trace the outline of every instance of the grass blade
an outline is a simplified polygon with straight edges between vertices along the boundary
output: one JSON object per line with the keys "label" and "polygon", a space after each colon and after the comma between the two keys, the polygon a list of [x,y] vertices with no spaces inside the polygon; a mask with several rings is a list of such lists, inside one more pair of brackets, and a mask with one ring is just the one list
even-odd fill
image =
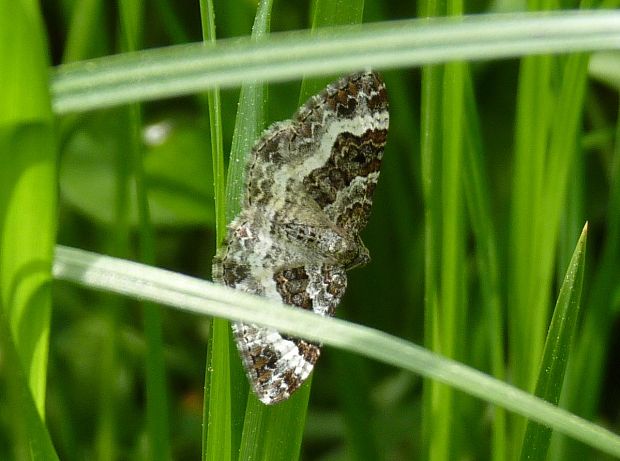
{"label": "grass blade", "polygon": [[[557,405],[559,401],[570,349],[572,344],[580,307],[580,302],[585,262],[587,234],[587,223],[582,232],[572,257],[559,294],[546,341],[537,381],[535,395]],[[551,429],[529,421],[527,426],[521,452],[520,460],[545,460],[551,436]]]}
{"label": "grass blade", "polygon": [[[491,197],[487,174],[483,165],[484,154],[482,144],[478,113],[475,104],[472,80],[468,78],[465,98],[466,142],[464,154],[464,189],[472,228],[476,238],[476,254],[480,267],[481,278],[480,285],[485,317],[488,324],[489,349],[492,373],[496,378],[503,380],[505,375],[504,352],[504,317],[501,304],[501,297],[497,239],[491,211]],[[494,461],[502,461],[507,458],[506,435],[506,415],[502,408],[494,408],[492,454]]]}
{"label": "grass blade", "polygon": [[[239,460],[280,460],[285,461],[298,459],[300,451],[310,392],[311,379],[308,379],[301,388],[287,401],[275,406],[268,407],[260,403],[252,393],[248,399],[243,436]],[[348,0],[336,3],[319,0],[314,4],[315,10],[313,29],[329,24],[344,24],[362,20],[363,0]],[[321,88],[326,84],[323,80],[316,81],[303,80],[300,95],[301,104],[312,94],[317,91],[317,86]]]}
{"label": "grass blade", "polygon": [[49,336],[51,309],[51,271],[56,232],[56,142],[47,75],[49,62],[45,31],[37,2],[0,0],[0,69],[0,135],[0,349],[3,355],[2,372],[6,376],[8,389],[6,402],[10,416],[10,427],[5,428],[14,459],[58,459],[44,423],[46,397]]}
{"label": "grass blade", "polygon": [[[206,448],[203,452],[203,459],[236,459],[239,449],[239,459],[243,459],[249,441],[256,441],[247,435],[245,423],[243,427],[236,422],[235,427],[242,433],[231,435],[235,441],[235,451],[232,450],[231,441],[226,439],[222,431],[231,432],[232,417],[237,422],[242,421],[248,388],[245,375],[241,368],[236,349],[232,344],[229,322],[221,319],[213,319],[212,337],[210,343],[208,362],[214,366],[206,368],[211,375],[208,381],[210,388],[215,380],[223,380],[219,385],[219,399],[213,399],[213,395],[209,396],[210,411],[208,424],[210,428],[219,427],[218,434],[207,435]],[[229,223],[238,213],[243,202],[245,179],[245,165],[253,144],[264,127],[266,95],[266,87],[262,82],[254,81],[243,85],[240,92],[238,108],[232,142],[227,178],[225,200],[225,215],[219,218]],[[262,40],[269,34],[272,0],[262,0],[258,7],[252,31],[252,39],[258,41]],[[230,393],[231,385],[235,385],[235,395],[231,398]],[[223,237],[226,228],[221,228],[219,240]],[[222,402],[221,397],[228,395],[228,402]],[[220,408],[217,415],[211,408]],[[221,183],[216,189],[223,188]],[[247,410],[244,421],[247,421]],[[227,408],[221,408],[224,403]],[[216,367],[216,360],[220,366]],[[225,377],[220,376],[225,373]]]}
{"label": "grass blade", "polygon": [[[600,401],[601,389],[603,385],[603,371],[608,352],[605,347],[613,331],[613,325],[619,306],[614,297],[618,278],[620,255],[620,141],[620,116],[616,121],[616,140],[614,156],[612,160],[607,220],[606,225],[606,237],[598,270],[593,278],[591,291],[585,302],[584,319],[581,333],[577,339],[574,353],[569,363],[568,374],[562,399],[562,404],[582,417],[593,418]],[[582,459],[588,455],[583,446],[571,440],[560,440],[557,459]]]}
{"label": "grass blade", "polygon": [[41,418],[45,416],[45,402],[49,328],[51,309],[51,266],[56,235],[56,144],[47,77],[48,59],[44,28],[36,2],[3,0],[0,4],[0,69],[0,116],[0,307],[7,319],[32,397]]}
{"label": "grass blade", "polygon": [[[166,373],[164,361],[164,350],[162,334],[162,321],[160,307],[152,303],[144,302],[142,306],[143,326],[147,343],[146,354],[146,423],[148,440],[147,457],[153,460],[164,461],[171,458],[168,415],[168,401]],[[155,245],[148,201],[144,165],[144,154],[141,140],[142,112],[138,104],[133,104],[126,108],[129,123],[126,128],[126,151],[131,161],[131,169],[135,179],[138,222],[139,260],[147,264],[155,264]],[[139,0],[124,0],[119,2],[120,29],[125,51],[134,51],[139,48],[141,41],[144,4]]]}
{"label": "grass blade", "polygon": [[[202,435],[202,460],[228,460],[232,458],[233,448],[233,413],[231,405],[231,371],[230,364],[231,354],[229,332],[229,322],[224,319],[213,318],[211,322],[211,332],[208,345],[205,378]],[[207,92],[211,140],[211,154],[213,166],[215,210],[216,212],[216,240],[218,246],[225,237],[226,229],[225,182],[220,90],[216,87]],[[200,0],[203,40],[207,43],[215,42],[215,15],[212,0]]]}
{"label": "grass blade", "polygon": [[8,409],[14,416],[12,420],[13,424],[12,430],[16,437],[12,442],[13,459],[26,459],[34,461],[54,461],[59,459],[55,451],[48,431],[35,404],[32,394],[29,389],[28,378],[21,365],[21,361],[5,313],[0,310],[0,347],[8,363],[12,364],[6,374],[9,402]]}
{"label": "grass blade", "polygon": [[452,360],[440,356],[409,342],[370,328],[333,318],[318,317],[314,314],[272,302],[260,297],[201,280],[153,267],[61,246],[57,246],[54,274],[55,278],[70,281],[94,289],[104,290],[175,307],[185,311],[263,325],[286,333],[347,350],[439,381],[488,402],[496,404],[590,445],[603,452],[620,457],[620,436],[520,390]]}
{"label": "grass blade", "polygon": [[295,78],[344,73],[370,66],[376,69],[411,66],[458,60],[485,60],[519,56],[525,54],[560,53],[617,49],[620,36],[620,13],[613,11],[568,12],[470,16],[459,19],[409,20],[333,28],[318,35],[302,32],[273,34],[270,39],[258,42],[251,39],[224,40],[211,47],[205,47],[202,43],[164,48],[64,65],[55,69],[52,78],[53,108],[56,113],[83,111],[127,103],[187,94],[216,87],[233,87],[247,81],[282,81]]}

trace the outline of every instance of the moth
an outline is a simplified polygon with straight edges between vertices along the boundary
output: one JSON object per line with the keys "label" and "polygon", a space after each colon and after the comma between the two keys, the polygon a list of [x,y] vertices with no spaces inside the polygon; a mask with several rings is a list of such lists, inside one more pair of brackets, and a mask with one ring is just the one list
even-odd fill
{"label": "moth", "polygon": [[[275,123],[264,132],[253,147],[246,169],[245,192],[241,211],[228,227],[227,237],[213,261],[213,278],[217,282],[325,316],[332,316],[347,287],[346,271],[369,262],[369,253],[359,235],[367,223],[378,178],[389,124],[388,100],[384,82],[376,72],[367,71],[349,75],[332,83],[300,107],[290,120]],[[252,388],[259,400],[268,405],[285,400],[306,380],[320,355],[320,345],[253,324],[234,322],[232,326],[234,337]]]}

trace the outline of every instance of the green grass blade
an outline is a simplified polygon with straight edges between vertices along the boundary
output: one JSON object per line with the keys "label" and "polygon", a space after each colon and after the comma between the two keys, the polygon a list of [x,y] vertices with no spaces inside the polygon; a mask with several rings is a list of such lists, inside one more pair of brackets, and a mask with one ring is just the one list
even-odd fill
{"label": "green grass blade", "polygon": [[[570,55],[561,65],[548,57],[528,57],[523,61],[519,96],[513,197],[512,238],[512,267],[509,292],[509,323],[516,385],[529,390],[534,384],[535,372],[531,365],[541,360],[549,307],[548,295],[552,286],[560,220],[566,199],[566,184],[578,151],[575,147],[579,132],[587,72],[588,55]],[[551,77],[555,71],[561,74],[559,90],[554,87]],[[520,430],[515,430],[515,442],[521,438]],[[552,97],[555,90],[557,97]]]}
{"label": "green grass blade", "polygon": [[[164,461],[171,458],[168,416],[168,401],[166,373],[164,359],[164,348],[162,334],[162,321],[160,307],[152,303],[144,302],[142,306],[143,325],[147,344],[146,351],[146,422],[148,443],[147,456],[151,460]],[[141,109],[136,103],[128,107],[128,120],[125,150],[131,160],[133,173],[135,178],[138,219],[139,260],[147,264],[155,264],[155,245],[147,194],[147,188],[144,169],[144,155],[141,139],[142,116]],[[134,51],[138,49],[141,41],[144,4],[139,0],[124,0],[119,2],[120,29],[125,51]]]}
{"label": "green grass blade", "polygon": [[[237,459],[237,448],[243,453],[243,447],[247,445],[245,426],[240,434],[229,435],[234,417],[236,432],[241,429],[240,423],[244,410],[245,395],[248,391],[245,375],[241,369],[237,353],[231,342],[229,322],[219,319],[214,319],[210,343],[208,363],[214,365],[207,368],[209,376],[208,383],[211,388],[218,379],[219,394],[209,396],[209,413],[208,427],[212,434],[206,434],[206,445],[203,451],[203,459]],[[264,127],[266,96],[267,92],[264,84],[256,81],[242,85],[230,155],[225,198],[225,216],[219,218],[229,223],[239,212],[243,199],[245,179],[245,167],[248,156],[253,144]],[[252,31],[252,40],[261,41],[269,34],[272,0],[262,0],[258,7]],[[235,386],[235,396],[230,396],[231,384]],[[232,450],[231,437],[235,439],[235,451]],[[218,428],[218,434],[213,434],[213,428]],[[228,402],[220,398],[228,395]],[[222,187],[221,183],[216,189]]]}
{"label": "green grass blade", "polygon": [[509,286],[508,291],[508,318],[511,358],[515,385],[528,390],[532,385],[533,373],[529,364],[539,362],[543,339],[543,331],[538,321],[540,317],[529,311],[534,306],[539,307],[539,299],[535,298],[536,287],[540,275],[537,264],[536,242],[539,229],[539,220],[544,219],[539,207],[542,190],[548,133],[547,129],[552,109],[551,92],[549,86],[552,62],[550,56],[527,57],[521,62],[518,93],[512,202]]}
{"label": "green grass blade", "polygon": [[[425,299],[426,343],[433,350],[453,358],[463,348],[459,344],[464,338],[456,332],[464,331],[463,300],[464,267],[462,263],[464,254],[462,213],[461,172],[463,122],[463,87],[466,70],[463,63],[454,62],[446,65],[443,69],[425,68],[423,76],[422,147],[422,162],[425,204],[425,224],[426,294]],[[425,384],[424,416],[425,426],[424,442],[429,458],[440,460],[449,459],[455,447],[454,427],[451,423],[451,417],[460,403],[455,400],[453,390],[434,381]],[[425,14],[458,16],[462,15],[462,1],[449,1],[445,4],[432,2],[424,5]]]}
{"label": "green grass blade", "polygon": [[[479,118],[475,104],[472,81],[468,78],[465,98],[466,144],[464,152],[464,170],[463,181],[470,219],[476,242],[476,254],[481,274],[480,287],[485,316],[488,325],[489,351],[493,376],[501,380],[505,378],[504,349],[504,319],[501,303],[501,292],[496,231],[492,218],[490,189],[483,161],[484,155],[479,124]],[[505,410],[495,407],[494,414],[492,449],[492,456],[495,461],[504,461],[507,456],[506,439],[507,441]]]}
{"label": "green grass blade", "polygon": [[[205,378],[202,436],[202,460],[225,460],[233,459],[233,413],[231,405],[231,369],[230,364],[231,354],[229,328],[229,322],[224,319],[213,318],[211,322],[211,333],[209,340]],[[213,177],[215,178],[214,193],[216,216],[216,240],[218,246],[225,237],[226,227],[225,181],[220,92],[217,87],[207,92],[211,138],[211,154],[213,165]],[[215,41],[215,21],[213,4],[211,0],[200,1],[203,40],[208,43]]]}
{"label": "green grass blade", "polygon": [[8,318],[4,311],[0,311],[0,347],[7,363],[12,364],[4,369],[9,372],[4,374],[7,381],[8,395],[8,407],[4,411],[11,411],[12,416],[12,430],[16,438],[10,442],[10,447],[13,451],[13,459],[19,460],[24,459],[35,461],[53,461],[59,459],[55,451],[48,431],[35,404],[32,394],[29,390],[28,377],[21,366],[21,362],[8,322]]}
{"label": "green grass blade", "polygon": [[518,56],[525,54],[560,53],[576,51],[617,49],[620,35],[620,13],[613,11],[568,12],[470,16],[462,19],[409,20],[342,27],[316,35],[305,32],[273,34],[270,39],[258,42],[250,39],[223,40],[213,47],[196,44],[156,49],[60,66],[52,74],[53,109],[58,113],[82,111],[126,103],[187,94],[212,88],[237,86],[246,81],[281,81],[294,78],[344,73],[366,67],[382,68],[412,66],[456,60],[485,60]]}
{"label": "green grass blade", "polygon": [[[334,2],[333,1],[315,0],[313,3],[313,10],[311,30],[316,34],[321,34],[320,29],[331,26],[352,25],[361,23],[363,18],[364,4],[364,0],[346,0]],[[325,86],[339,76],[335,74],[330,76],[324,76],[320,78],[304,78],[302,82],[299,97],[299,105],[303,104],[308,98],[322,90]]]}
{"label": "green grass blade", "polygon": [[211,323],[211,331],[208,344],[207,366],[205,380],[205,398],[203,412],[202,451],[202,460],[220,460],[224,461],[233,459],[231,446],[232,440],[231,400],[229,330],[229,322],[224,319],[214,318]]}
{"label": "green grass blade", "polygon": [[51,305],[51,270],[56,233],[56,142],[47,77],[48,55],[45,31],[37,2],[2,0],[0,4],[0,132],[0,347],[3,357],[2,374],[6,377],[7,393],[4,403],[10,415],[10,426],[3,438],[8,441],[13,459],[31,459],[35,460],[58,459],[45,424],[46,383]]}
{"label": "green grass blade", "polygon": [[[213,176],[215,180],[214,198],[215,202],[216,218],[216,238],[219,246],[226,234],[225,195],[226,186],[225,179],[224,144],[223,143],[220,89],[217,87],[207,92],[208,99],[211,141],[211,154],[213,166]],[[203,31],[203,38],[205,42],[212,43],[216,41],[215,28],[215,20],[212,0],[200,0],[201,14],[201,19]]]}
{"label": "green grass blade", "polygon": [[98,49],[101,45],[101,41],[97,38],[104,36],[103,26],[100,20],[102,16],[103,4],[103,0],[84,0],[86,1],[76,2],[71,10],[71,15],[66,42],[64,49],[62,62],[66,63],[77,61],[86,57],[98,56],[103,50]]}
{"label": "green grass blade", "polygon": [[[257,78],[251,83],[247,83],[242,86],[240,96],[231,149],[231,154],[229,162],[226,196],[226,216],[228,223],[237,215],[240,210],[243,198],[245,179],[245,166],[248,155],[254,143],[265,127],[265,106],[267,98],[267,91],[264,83],[259,83]],[[262,0],[259,6],[252,33],[252,42],[260,44],[266,42],[269,31],[272,0]],[[243,81],[253,80],[249,78]]]}
{"label": "green grass blade", "polygon": [[[587,223],[579,239],[571,260],[559,294],[546,341],[536,386],[535,395],[554,404],[559,402],[567,362],[578,318],[585,262],[587,234]],[[551,429],[529,421],[527,426],[521,452],[520,460],[546,460],[551,434]]]}
{"label": "green grass blade", "polygon": [[[425,260],[424,281],[424,313],[425,345],[431,349],[438,340],[438,329],[437,321],[439,280],[441,263],[439,245],[441,238],[440,214],[441,210],[441,199],[440,182],[434,179],[439,177],[441,145],[441,84],[443,77],[443,68],[439,66],[426,66],[422,69],[421,98],[421,158],[422,180],[424,203],[424,233],[425,247],[424,256]],[[434,421],[433,401],[436,385],[433,381],[425,380],[424,384],[423,407],[423,421]],[[423,447],[426,458],[431,447],[432,423],[423,425]],[[424,14],[435,15],[444,13],[431,9],[437,7],[438,2],[429,2],[429,10]]]}
{"label": "green grass blade", "polygon": [[[287,401],[276,406],[267,407],[258,401],[253,394],[249,396],[246,411],[246,416],[239,460],[280,460],[285,461],[297,459],[299,456],[310,392],[311,378]],[[315,13],[313,23],[313,28],[321,27],[327,24],[342,24],[361,21],[361,12],[363,8],[363,0],[349,0],[336,3],[319,0],[315,4]],[[304,80],[300,94],[300,101],[304,102],[312,94],[317,91],[317,85],[321,88],[326,84],[323,80],[317,81]]]}
{"label": "green grass blade", "polygon": [[617,53],[609,51],[611,52],[603,52],[595,53],[592,57],[589,64],[589,74],[590,76],[615,88],[620,90],[620,63],[617,57]]}
{"label": "green grass blade", "polygon": [[51,267],[56,236],[56,143],[47,78],[48,60],[45,31],[36,2],[3,0],[0,5],[0,77],[0,307],[8,321],[32,397],[41,418],[45,416],[45,402],[49,328],[51,309]]}
{"label": "green grass blade", "polygon": [[[614,295],[618,282],[617,274],[620,270],[620,144],[620,116],[616,121],[616,145],[611,167],[610,187],[606,228],[606,237],[603,247],[601,261],[592,282],[592,288],[589,296],[584,302],[585,308],[583,326],[575,346],[575,351],[569,363],[568,374],[562,399],[563,406],[584,417],[593,418],[600,403],[601,388],[603,384],[603,369],[608,353],[606,346],[612,333],[612,327],[617,314],[615,307]],[[571,440],[562,440],[559,446],[557,459],[582,459],[587,456],[583,446]]]}
{"label": "green grass blade", "polygon": [[257,296],[153,267],[61,246],[57,246],[54,273],[55,278],[70,281],[91,288],[146,299],[186,311],[264,325],[282,332],[347,350],[436,380],[491,403],[496,404],[590,445],[603,452],[620,457],[620,436],[520,390],[452,360],[440,356],[409,342],[370,328],[333,318],[318,317],[312,313],[278,304]]}
{"label": "green grass blade", "polygon": [[272,407],[267,407],[263,404],[252,394],[248,398],[242,443],[239,456],[239,460],[285,461],[298,459],[300,450],[305,420],[305,416],[309,394],[309,385],[297,391],[293,396],[286,401]]}

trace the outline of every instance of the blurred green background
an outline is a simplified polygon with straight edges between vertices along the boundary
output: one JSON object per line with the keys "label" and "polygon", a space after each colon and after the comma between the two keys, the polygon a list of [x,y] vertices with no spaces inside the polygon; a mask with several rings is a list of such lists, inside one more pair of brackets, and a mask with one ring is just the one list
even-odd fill
{"label": "blurred green background", "polygon": [[[147,345],[144,338],[142,312],[133,302],[54,281],[47,391],[47,424],[60,459],[146,459],[145,360]],[[576,242],[586,219],[590,227],[580,326],[576,334],[579,363],[572,372],[592,386],[569,397],[568,408],[618,432],[620,428],[620,351],[618,216],[619,153],[615,139],[618,111],[618,87],[592,78],[586,84],[578,133],[570,140],[577,153],[571,167],[557,238],[552,250],[555,260],[550,290],[543,297],[552,307]],[[425,345],[425,267],[424,210],[420,145],[421,72],[418,68],[383,71],[391,101],[390,132],[371,220],[363,238],[372,255],[372,264],[349,273],[349,288],[337,315]],[[315,370],[301,457],[308,460],[373,459],[394,460],[425,459],[423,383],[419,377],[327,347]],[[154,231],[155,265],[210,280],[211,259],[215,252],[215,221],[208,113],[203,95],[142,103],[140,141],[143,148],[146,186]],[[117,173],[128,143],[130,116],[122,107],[60,117],[56,121],[59,155],[57,243],[137,260],[137,207],[132,177],[119,178]],[[509,312],[515,249],[514,222],[510,215],[515,206],[515,130],[521,81],[519,59],[470,64],[473,93],[476,101],[483,166],[488,184],[489,218],[495,230],[498,285],[503,319],[507,380],[514,378],[510,360],[514,345]],[[198,459],[201,451],[202,405],[209,320],[162,308],[163,339],[168,392],[170,440],[173,459]],[[127,48],[121,37],[118,3],[93,0],[49,0],[41,3],[52,66],[116,53]],[[486,275],[476,250],[480,246],[469,223],[472,213],[464,210],[458,228],[463,278],[458,281],[462,302],[456,334],[460,346],[452,356],[490,374],[491,364],[489,323],[480,281]],[[198,2],[153,0],[146,2],[140,32],[143,49],[202,40]],[[491,408],[485,403],[458,393],[450,415],[454,423],[450,459],[491,459]],[[218,39],[250,34],[257,3],[249,0],[214,0]],[[311,2],[276,1],[270,26],[273,32],[308,28],[311,23]],[[297,109],[300,81],[269,85],[267,123],[288,118]],[[364,22],[415,17],[420,4],[390,0],[365,2]],[[237,89],[222,92],[222,116],[225,153],[230,150],[239,93]],[[467,13],[526,10],[525,5],[507,0],[500,2],[471,2],[466,5]],[[13,459],[10,441],[12,413],[4,410],[0,414],[0,459]],[[559,96],[566,56],[554,60],[548,92]],[[556,107],[535,119],[536,109],[529,113],[531,125],[553,123]],[[572,446],[574,459],[602,459],[588,449]],[[120,180],[132,199],[115,206]],[[117,223],[117,206],[128,206],[129,222]],[[539,184],[545,184],[552,171],[540,169]],[[6,392],[4,379],[0,383],[0,406]],[[565,455],[556,439],[555,456]],[[544,216],[531,219],[543,227]],[[0,354],[0,374],[6,367]],[[539,363],[530,364],[535,375]],[[442,266],[434,268],[441,278]]]}

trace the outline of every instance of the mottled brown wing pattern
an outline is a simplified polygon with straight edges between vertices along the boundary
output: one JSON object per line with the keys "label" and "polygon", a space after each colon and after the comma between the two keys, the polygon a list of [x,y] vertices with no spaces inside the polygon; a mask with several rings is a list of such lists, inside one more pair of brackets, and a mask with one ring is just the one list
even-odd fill
{"label": "mottled brown wing pattern", "polygon": [[[346,289],[346,270],[369,261],[368,252],[358,235],[367,222],[378,177],[389,121],[387,97],[383,80],[371,71],[350,75],[334,82],[300,108],[291,120],[276,123],[264,132],[253,148],[246,171],[246,191],[242,210],[229,227],[226,240],[214,260],[213,275],[217,282],[322,315],[333,315]],[[320,345],[256,325],[237,322],[233,324],[234,336],[253,390],[262,403],[271,404],[287,399],[308,377],[320,354]]]}

